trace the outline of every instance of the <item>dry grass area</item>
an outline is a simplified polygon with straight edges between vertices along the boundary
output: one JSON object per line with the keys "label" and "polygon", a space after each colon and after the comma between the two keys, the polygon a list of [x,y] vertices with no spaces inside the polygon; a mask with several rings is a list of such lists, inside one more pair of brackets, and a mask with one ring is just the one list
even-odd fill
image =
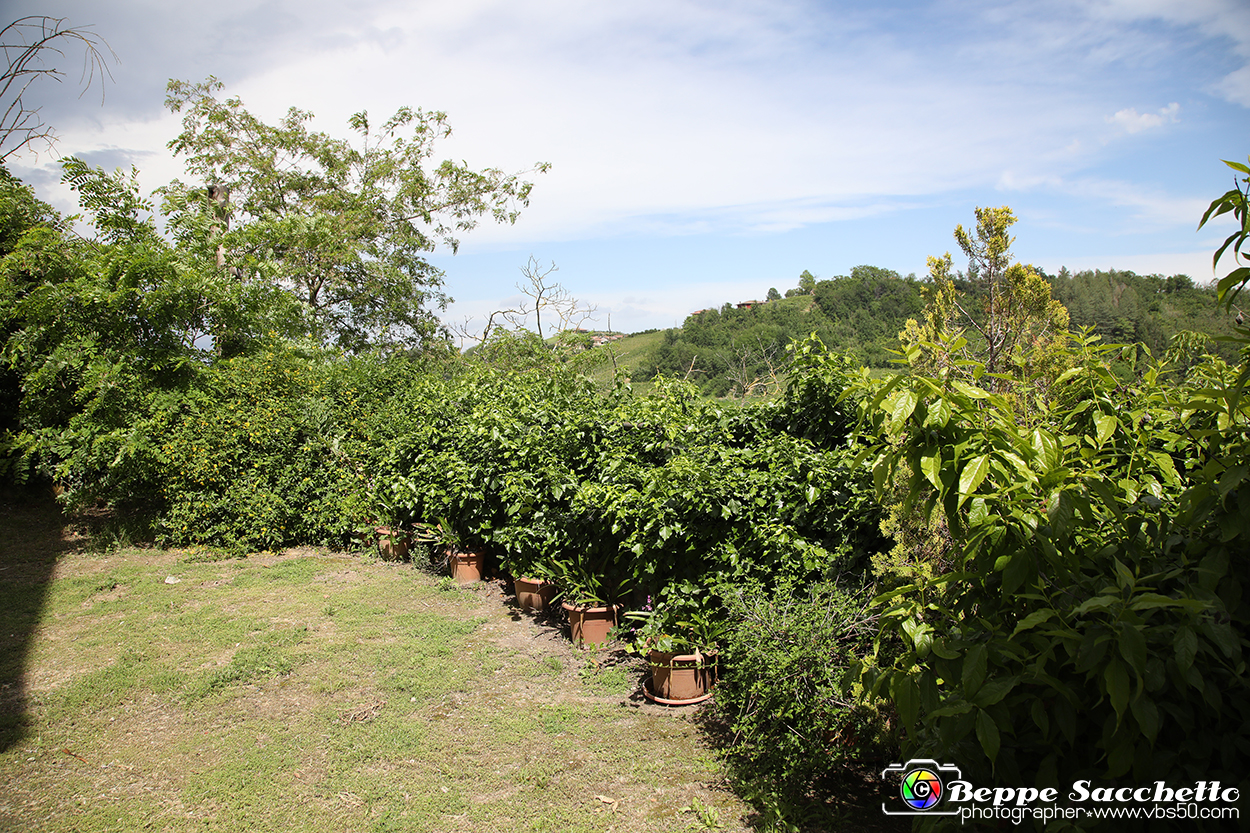
{"label": "dry grass area", "polygon": [[659,831],[749,829],[750,809],[724,786],[721,767],[689,712],[654,707],[637,692],[644,668],[619,653],[576,651],[553,624],[520,614],[495,582],[460,590],[428,572],[363,557],[308,549],[215,562],[206,553],[133,549],[91,553],[84,529],[67,526],[53,508],[0,498],[0,786],[0,828],[17,831]]}

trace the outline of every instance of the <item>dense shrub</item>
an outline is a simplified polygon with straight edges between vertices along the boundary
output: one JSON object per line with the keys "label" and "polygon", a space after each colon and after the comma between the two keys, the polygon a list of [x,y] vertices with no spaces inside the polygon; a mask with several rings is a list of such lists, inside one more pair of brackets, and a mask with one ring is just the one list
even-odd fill
{"label": "dense shrub", "polygon": [[756,585],[725,593],[733,623],[726,640],[726,673],[716,689],[715,710],[733,739],[727,754],[737,778],[762,786],[787,802],[797,803],[820,793],[830,779],[853,761],[876,760],[888,754],[896,740],[888,736],[888,722],[879,710],[856,700],[858,693],[846,674],[870,648],[877,628],[865,593],[849,593],[830,581],[797,587],[789,582],[768,592]]}
{"label": "dense shrub", "polygon": [[365,492],[360,462],[344,455],[342,430],[360,436],[365,426],[351,419],[360,406],[350,389],[336,398],[327,387],[325,369],[287,350],[277,349],[224,361],[209,370],[205,385],[188,397],[163,434],[161,449],[165,466],[161,492],[166,508],[159,519],[160,540],[172,544],[210,544],[244,551],[275,548],[294,543],[347,543],[363,508],[352,504]]}
{"label": "dense shrub", "polygon": [[871,453],[879,489],[888,490],[898,471],[906,476],[908,504],[944,520],[954,544],[950,568],[922,574],[878,599],[883,639],[901,639],[908,649],[897,661],[866,670],[870,690],[891,696],[907,731],[906,755],[958,762],[974,784],[1064,786],[1081,777],[1115,785],[1219,779],[1246,787],[1241,764],[1250,752],[1250,690],[1245,665],[1250,498],[1244,485],[1250,454],[1250,406],[1234,395],[1238,371],[1210,358],[1203,374],[1178,389],[1161,383],[1164,368],[1141,364],[1131,385],[1110,365],[1117,353],[1081,341],[1050,399],[1036,398],[1025,420],[1006,397],[943,376],[900,376],[863,400],[868,429],[880,439]]}

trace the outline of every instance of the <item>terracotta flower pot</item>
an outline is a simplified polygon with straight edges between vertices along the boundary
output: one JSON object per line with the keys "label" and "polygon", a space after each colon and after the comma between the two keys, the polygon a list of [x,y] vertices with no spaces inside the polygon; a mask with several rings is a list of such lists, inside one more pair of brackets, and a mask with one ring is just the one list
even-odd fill
{"label": "terracotta flower pot", "polygon": [[570,625],[570,637],[573,642],[579,645],[586,643],[599,644],[606,642],[609,630],[617,625],[622,606],[616,605],[601,607],[579,606],[564,602],[561,607],[567,612]]}
{"label": "terracotta flower pot", "polygon": [[712,696],[711,690],[716,680],[716,656],[712,654],[677,654],[652,650],[648,657],[652,675],[644,688],[644,695],[650,700],[665,705],[691,705],[705,701]]}
{"label": "terracotta flower pot", "polygon": [[375,527],[379,556],[385,561],[405,561],[408,556],[409,540],[407,534],[387,527]]}
{"label": "terracotta flower pot", "polygon": [[461,585],[471,584],[481,580],[483,573],[484,553],[452,552],[448,555],[452,577]]}
{"label": "terracotta flower pot", "polygon": [[519,605],[523,611],[543,611],[549,607],[556,593],[556,588],[554,584],[543,580],[523,577],[516,577],[514,581],[514,587]]}

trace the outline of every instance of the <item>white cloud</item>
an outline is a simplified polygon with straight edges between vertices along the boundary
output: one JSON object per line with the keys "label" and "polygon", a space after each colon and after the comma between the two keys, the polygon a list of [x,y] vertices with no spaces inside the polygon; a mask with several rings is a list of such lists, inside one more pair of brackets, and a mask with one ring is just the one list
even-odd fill
{"label": "white cloud", "polygon": [[[1250,4],[1242,0],[1102,0],[1098,3],[1090,4],[1091,13],[1118,21],[1160,20],[1175,25],[1194,27],[1207,38],[1231,44],[1232,52],[1244,61],[1250,61]],[[1226,75],[1211,87],[1212,91],[1233,103],[1250,108],[1250,63],[1244,63],[1242,67]]]}
{"label": "white cloud", "polygon": [[1219,93],[1228,100],[1244,107],[1250,107],[1250,64],[1225,76],[1216,86]]}
{"label": "white cloud", "polygon": [[1129,133],[1136,133],[1153,128],[1159,127],[1167,123],[1178,121],[1177,114],[1180,108],[1178,103],[1173,102],[1154,113],[1139,114],[1135,108],[1128,108],[1117,111],[1113,116],[1106,117],[1106,122],[1116,124],[1122,127]]}
{"label": "white cloud", "polygon": [[[1240,66],[1250,54],[1250,5],[1239,0],[949,0],[903,6],[814,0],[649,0],[611,4],[564,0],[335,0],[159,4],[146,0],[115,0],[105,13],[94,0],[66,0],[74,22],[96,19],[124,61],[107,107],[66,104],[62,151],[141,161],[144,185],[153,188],[182,172],[163,147],[178,131],[178,119],[159,110],[166,75],[195,81],[214,72],[252,109],[272,121],[293,104],[317,113],[316,128],[344,136],[347,116],[362,109],[383,117],[405,104],[447,110],[456,133],[437,155],[512,171],[550,160],[554,169],[538,178],[531,205],[515,226],[483,225],[465,237],[462,252],[538,249],[545,242],[705,235],[766,236],[865,218],[899,218],[917,205],[987,204],[994,189],[1054,195],[1053,215],[1072,225],[1097,217],[1082,234],[1122,234],[1127,227],[1191,231],[1206,202],[1156,184],[1170,167],[1137,133],[1157,136],[1185,110],[1185,129],[1165,130],[1169,142],[1183,142],[1185,132],[1218,131],[1230,121],[1201,121],[1224,104],[1202,96],[1218,86],[1228,100],[1250,104],[1250,75]],[[1145,161],[1131,173],[1113,169],[1129,141]],[[919,238],[929,230],[895,227],[891,232]],[[620,309],[646,309],[637,298]],[[933,236],[949,240],[947,225]]]}

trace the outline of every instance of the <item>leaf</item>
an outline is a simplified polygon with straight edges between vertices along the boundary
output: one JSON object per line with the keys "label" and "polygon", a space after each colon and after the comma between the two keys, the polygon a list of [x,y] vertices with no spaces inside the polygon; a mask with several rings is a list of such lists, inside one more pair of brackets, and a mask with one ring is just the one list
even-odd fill
{"label": "leaf", "polygon": [[973,459],[966,464],[961,472],[959,484],[960,504],[975,492],[984,480],[989,470],[989,456],[984,454]]}
{"label": "leaf", "polygon": [[1033,557],[1028,551],[1022,551],[1014,554],[1003,572],[1003,591],[1008,594],[1017,592],[1022,585],[1032,577],[1036,575],[1036,570]]}
{"label": "leaf", "polygon": [[1079,366],[1065,371],[1055,380],[1054,385],[1055,389],[1059,389],[1060,386],[1072,378],[1079,374],[1082,370]]}
{"label": "leaf", "polygon": [[945,427],[949,422],[952,416],[952,407],[946,398],[940,398],[929,410],[925,421],[925,425],[940,428]]}
{"label": "leaf", "polygon": [[1117,726],[1122,719],[1125,708],[1128,702],[1129,692],[1129,678],[1126,667],[1118,660],[1112,659],[1108,664],[1104,672],[1104,678],[1108,695],[1117,716]]}
{"label": "leaf", "polygon": [[1172,486],[1180,486],[1180,479],[1171,455],[1164,452],[1155,451],[1150,453],[1151,457],[1155,462],[1166,483]]}
{"label": "leaf", "polygon": [[1103,504],[1113,515],[1118,522],[1123,522],[1124,517],[1117,498],[1112,493],[1110,489],[1102,479],[1090,479],[1085,482],[1091,490],[1101,499]]}
{"label": "leaf", "polygon": [[1100,449],[1112,435],[1119,425],[1118,420],[1112,415],[1103,414],[1095,418],[1096,440],[1097,445]]}
{"label": "leaf", "polygon": [[976,645],[965,654],[962,670],[962,683],[965,695],[971,698],[980,687],[986,677],[987,669],[987,649],[985,645]]}
{"label": "leaf", "polygon": [[1129,624],[1124,624],[1121,629],[1118,642],[1120,654],[1134,671],[1139,675],[1143,674],[1146,665],[1147,647],[1145,638],[1136,626]]}
{"label": "leaf", "polygon": [[1131,737],[1121,736],[1108,751],[1108,766],[1107,775],[1112,778],[1125,774],[1131,768],[1134,755],[1134,744]]}
{"label": "leaf", "polygon": [[911,676],[897,671],[893,677],[891,691],[895,706],[908,731],[914,730],[918,716],[920,694],[918,686]]}
{"label": "leaf", "polygon": [[1147,740],[1153,744],[1157,736],[1159,728],[1159,712],[1153,700],[1143,693],[1132,702],[1131,709],[1133,715]]}
{"label": "leaf", "polygon": [[1075,743],[1076,731],[1076,718],[1075,709],[1069,700],[1061,697],[1057,700],[1052,710],[1057,723],[1065,739],[1070,746]]}
{"label": "leaf", "polygon": [[1040,428],[1035,428],[1031,438],[1032,446],[1042,464],[1042,470],[1046,471],[1054,467],[1058,461],[1059,445],[1054,435]]}
{"label": "leaf", "polygon": [[1246,463],[1240,463],[1231,466],[1222,474],[1218,482],[1217,487],[1221,498],[1225,497],[1231,491],[1237,487],[1247,475],[1248,467]]}
{"label": "leaf", "polygon": [[931,647],[932,652],[941,659],[950,660],[958,659],[959,653],[947,647],[944,639],[938,638],[933,641]]}
{"label": "leaf", "polygon": [[1034,722],[1041,731],[1044,737],[1049,734],[1050,722],[1046,709],[1041,699],[1034,699],[1031,708],[1031,715]]}
{"label": "leaf", "polygon": [[931,455],[921,455],[921,469],[927,479],[939,493],[942,492],[942,484],[940,478],[940,472],[942,464],[941,448],[934,450]]}
{"label": "leaf", "polygon": [[918,397],[915,391],[907,389],[899,393],[893,404],[890,417],[892,426],[895,430],[913,413],[918,401]]}
{"label": "leaf", "polygon": [[1052,495],[1047,507],[1047,517],[1057,538],[1066,538],[1071,528],[1074,515],[1074,509],[1073,502],[1065,490],[1057,490]]}
{"label": "leaf", "polygon": [[968,526],[978,526],[991,518],[988,503],[983,497],[974,497],[969,504],[968,521]]}
{"label": "leaf", "polygon": [[973,699],[974,703],[981,708],[987,708],[1001,701],[1014,688],[1018,681],[1017,675],[1006,678],[996,678],[983,685]]}
{"label": "leaf", "polygon": [[1204,622],[1202,626],[1203,633],[1212,642],[1223,651],[1228,658],[1232,659],[1239,647],[1239,642],[1228,623],[1218,623]]}
{"label": "leaf", "polygon": [[1136,596],[1129,606],[1131,610],[1138,611],[1162,608],[1177,607],[1182,607],[1181,603],[1177,600],[1155,593],[1143,593]]}
{"label": "leaf", "polygon": [[953,388],[969,398],[980,400],[988,399],[991,395],[980,388],[973,386],[961,381],[957,380],[952,384]]}
{"label": "leaf", "polygon": [[995,762],[1000,746],[1000,736],[998,727],[994,720],[985,710],[978,712],[976,719],[976,731],[978,739],[991,762]]}
{"label": "leaf", "polygon": [[1055,610],[1048,608],[1033,611],[1018,623],[1011,636],[1012,640],[1018,634],[1023,631],[1028,630],[1043,622],[1048,620],[1056,614]]}
{"label": "leaf", "polygon": [[926,719],[954,716],[958,715],[965,714],[972,710],[973,705],[965,701],[958,701],[934,710],[926,714]]}
{"label": "leaf", "polygon": [[1102,595],[1087,600],[1075,608],[1073,612],[1078,615],[1083,615],[1093,610],[1108,610],[1118,605],[1122,601],[1118,596]]}

